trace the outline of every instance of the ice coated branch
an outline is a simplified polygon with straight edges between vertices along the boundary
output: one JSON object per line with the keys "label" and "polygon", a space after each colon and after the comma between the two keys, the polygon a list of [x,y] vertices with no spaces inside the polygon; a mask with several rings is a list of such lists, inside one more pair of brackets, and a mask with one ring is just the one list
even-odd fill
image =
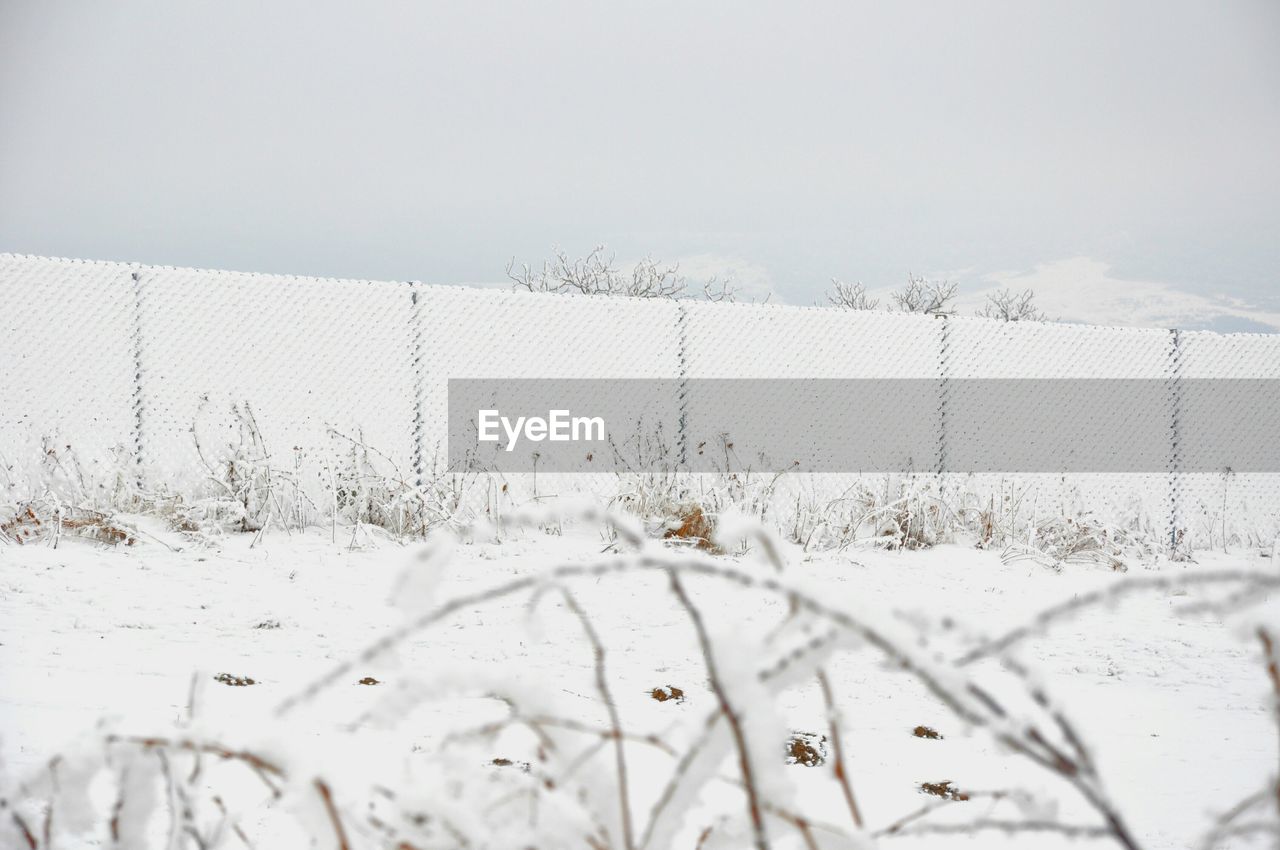
{"label": "ice coated branch", "polygon": [[1078,595],[1042,611],[1027,622],[962,654],[955,662],[959,667],[967,666],[981,659],[1000,655],[1024,639],[1043,632],[1055,623],[1071,618],[1085,609],[1143,591],[1166,590],[1199,586],[1219,586],[1236,587],[1242,598],[1247,595],[1253,596],[1266,590],[1280,587],[1280,576],[1252,571],[1224,570],[1168,575],[1150,575],[1121,579],[1107,584],[1094,591]]}
{"label": "ice coated branch", "polygon": [[[507,264],[506,273],[516,290],[597,296],[617,296],[650,299],[679,299],[692,297],[688,280],[680,273],[679,264],[665,264],[648,257],[641,259],[628,271],[619,268],[613,255],[606,255],[606,246],[598,245],[583,258],[572,258],[564,251],[556,249],[553,257],[536,269],[526,264],[516,268],[514,259]],[[713,277],[703,283],[700,297],[713,302],[734,300],[734,291],[730,282]]]}
{"label": "ice coated branch", "polygon": [[1035,294],[1030,288],[1018,294],[1007,288],[988,295],[985,306],[976,312],[976,316],[1003,321],[1047,321],[1047,315],[1036,307],[1034,302]]}
{"label": "ice coated branch", "polygon": [[920,276],[909,275],[907,284],[904,288],[893,293],[891,297],[898,309],[904,312],[932,315],[947,315],[954,313],[953,304],[958,291],[958,285],[945,281],[932,281]]}
{"label": "ice coated branch", "polygon": [[755,781],[750,752],[738,713],[729,701],[725,687],[720,678],[714,653],[701,614],[688,596],[676,572],[672,570],[668,574],[672,591],[688,614],[694,627],[702,654],[709,682],[718,702],[720,710],[728,723],[737,749],[744,788],[746,793],[754,840],[757,850],[768,850],[769,842],[764,829],[760,797]]}

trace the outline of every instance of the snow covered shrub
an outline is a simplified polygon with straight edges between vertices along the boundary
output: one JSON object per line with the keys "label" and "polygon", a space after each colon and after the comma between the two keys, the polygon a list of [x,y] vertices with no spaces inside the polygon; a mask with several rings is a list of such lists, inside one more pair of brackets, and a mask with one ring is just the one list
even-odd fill
{"label": "snow covered shrub", "polygon": [[20,545],[37,541],[46,541],[56,548],[63,534],[111,545],[134,545],[137,541],[137,532],[111,514],[67,505],[56,500],[46,498],[27,501],[11,507],[0,514],[0,541],[10,541]]}
{"label": "snow covered shrub", "polygon": [[945,540],[949,531],[950,513],[938,493],[935,483],[929,480],[908,479],[900,484],[896,493],[889,491],[881,494],[870,491],[864,492],[862,501],[863,522],[873,526],[875,535],[872,542],[883,548],[909,550],[927,548]]}
{"label": "snow covered shrub", "polygon": [[935,476],[886,476],[878,483],[860,480],[834,497],[824,497],[812,489],[796,497],[787,526],[789,538],[807,550],[867,546],[896,550],[922,549],[944,542],[970,542],[979,549],[1001,549],[1006,561],[1030,559],[1056,569],[1073,564],[1097,563],[1119,571],[1132,561],[1152,561],[1161,550],[1159,533],[1148,525],[1138,504],[1116,510],[1116,521],[1107,522],[1089,511],[1068,511],[1071,505],[1061,500],[1038,501],[1018,484],[1001,482],[998,493],[977,494],[965,488],[965,482],[944,483]]}
{"label": "snow covered shrub", "polygon": [[380,528],[398,537],[420,537],[439,526],[460,527],[469,521],[471,513],[467,497],[478,482],[478,472],[434,472],[419,486],[390,457],[367,444],[361,434],[353,438],[331,428],[330,434],[336,444],[331,456],[336,459],[329,467],[329,487],[332,500],[331,521],[347,523],[357,530],[362,526]]}
{"label": "snow covered shrub", "polygon": [[972,539],[979,549],[1001,549],[1004,561],[1031,560],[1055,569],[1074,564],[1097,564],[1122,572],[1131,561],[1153,561],[1162,549],[1160,532],[1152,528],[1140,502],[1135,500],[1104,512],[1094,512],[1080,508],[1083,501],[1074,490],[1049,498],[1015,481],[1000,481],[997,491],[980,497],[963,489],[963,484],[954,487],[948,499],[956,523],[955,534]]}
{"label": "snow covered shrub", "polygon": [[0,541],[22,543],[43,540],[56,547],[64,534],[110,545],[132,545],[137,539],[137,532],[116,514],[122,510],[136,510],[141,503],[136,485],[136,477],[131,478],[126,471],[130,461],[121,448],[113,452],[112,463],[96,465],[87,471],[72,446],[57,440],[45,438],[40,463],[32,479],[19,488],[10,467],[3,468],[8,498],[0,501]]}
{"label": "snow covered shrub", "polygon": [[336,537],[339,524],[356,536],[373,529],[398,537],[421,537],[442,524],[456,528],[468,523],[477,510],[496,510],[509,502],[487,492],[481,505],[479,489],[495,485],[481,472],[432,471],[421,482],[413,481],[389,457],[363,440],[331,429],[328,451],[307,451],[291,446],[282,455],[270,450],[259,429],[251,404],[229,404],[226,419],[219,421],[204,398],[191,431],[200,475],[177,484],[155,484],[123,449],[116,449],[112,463],[85,468],[72,448],[47,439],[38,469],[29,480],[17,478],[13,468],[0,462],[0,480],[4,485],[0,505],[0,540],[21,541],[53,531],[115,543],[134,537],[128,515],[155,517],[193,540],[206,543],[229,533],[262,533],[272,527],[296,530],[328,524]]}
{"label": "snow covered shrub", "polygon": [[792,520],[788,524],[790,539],[806,548],[828,549],[863,544],[891,550],[913,550],[927,548],[950,539],[958,527],[956,517],[941,492],[937,482],[928,476],[899,476],[885,475],[880,485],[860,480],[833,498],[824,498],[813,492],[796,497]]}
{"label": "snow covered shrub", "polygon": [[1149,537],[1142,532],[1102,523],[1088,513],[1077,517],[1056,517],[1037,522],[1028,529],[1027,542],[1012,540],[1006,545],[1002,557],[1005,561],[1029,559],[1059,570],[1065,565],[1082,563],[1101,564],[1119,572],[1127,569],[1126,560],[1131,557],[1153,557],[1156,549]]}
{"label": "snow covered shrub", "polygon": [[725,436],[721,437],[720,454],[725,458],[719,471],[706,473],[677,472],[674,449],[659,434],[629,442],[627,448],[635,454],[626,458],[615,448],[620,465],[627,470],[618,474],[617,491],[609,500],[609,505],[638,517],[653,537],[686,542],[707,551],[721,551],[715,542],[718,517],[727,512],[744,515],[762,523],[778,523],[776,492],[779,482],[786,473],[757,473],[743,466],[735,455],[732,442]]}
{"label": "snow covered shrub", "polygon": [[138,508],[139,498],[136,459],[122,446],[110,447],[105,458],[95,458],[87,463],[82,459],[74,444],[56,434],[47,434],[42,437],[39,451],[28,458],[29,463],[20,463],[4,450],[8,447],[0,446],[0,503],[15,504],[37,498],[81,509],[101,512],[128,511]]}
{"label": "snow covered shrub", "polygon": [[[201,437],[199,420],[192,429],[196,451],[206,471],[203,489],[193,498],[171,495],[167,509],[178,529],[199,535],[217,535],[230,530],[260,532],[272,525],[296,529],[322,524],[350,528],[354,539],[371,528],[399,537],[422,536],[439,525],[463,523],[468,515],[467,495],[477,482],[476,473],[434,472],[419,485],[388,455],[366,442],[360,432],[350,435],[330,427],[328,450],[308,453],[294,446],[284,456],[271,453],[262,437],[251,407],[247,402],[231,404],[232,437],[211,456]],[[209,400],[203,400],[200,413],[205,412]]]}
{"label": "snow covered shrub", "polygon": [[[651,536],[663,539],[686,542],[700,549],[711,552],[727,551],[717,542],[719,518],[726,513],[750,517],[759,522],[777,523],[774,493],[782,474],[763,474],[737,471],[726,473],[624,475],[620,477],[619,491],[610,504],[640,518]],[[740,551],[740,541],[727,541],[729,551]]]}
{"label": "snow covered shrub", "polygon": [[204,469],[205,492],[188,499],[176,493],[173,507],[180,529],[198,532],[220,532],[232,529],[243,532],[260,532],[274,522],[283,527],[305,524],[304,513],[307,498],[301,487],[296,453],[289,466],[269,452],[250,404],[235,402],[230,405],[233,438],[221,445],[209,446],[201,435],[201,417],[208,413],[210,403],[207,396],[202,398],[192,429],[195,451]]}
{"label": "snow covered shrub", "polygon": [[113,545],[117,544],[132,545],[136,540],[136,530],[118,516],[119,511],[136,511],[141,505],[136,476],[128,473],[133,460],[119,447],[113,450],[110,462],[85,466],[72,446],[64,441],[47,437],[43,440],[39,463],[22,478],[14,464],[0,461],[0,542],[24,543],[40,540],[56,546],[64,534]]}

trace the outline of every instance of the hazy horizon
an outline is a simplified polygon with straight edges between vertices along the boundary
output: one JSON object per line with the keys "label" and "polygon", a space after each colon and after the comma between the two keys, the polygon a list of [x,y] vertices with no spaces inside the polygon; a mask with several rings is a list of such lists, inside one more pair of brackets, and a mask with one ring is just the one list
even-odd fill
{"label": "hazy horizon", "polygon": [[732,275],[746,296],[807,305],[819,301],[833,276],[887,292],[913,273],[957,281],[966,313],[993,287],[1034,288],[1050,316],[1077,321],[1240,330],[1280,330],[1280,4],[1257,0],[1227,2],[809,4],[784,8],[755,3],[453,7],[446,4],[277,2],[265,7],[128,1],[102,5],[6,0],[0,17],[0,251],[297,274],[491,285],[502,282],[507,261],[539,263],[557,246],[577,255],[605,242],[623,263],[648,255],[679,263],[691,277]]}

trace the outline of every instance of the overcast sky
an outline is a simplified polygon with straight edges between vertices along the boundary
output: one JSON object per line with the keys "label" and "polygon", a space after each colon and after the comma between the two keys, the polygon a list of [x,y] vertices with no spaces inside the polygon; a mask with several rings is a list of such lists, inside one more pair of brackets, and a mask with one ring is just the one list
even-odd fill
{"label": "overcast sky", "polygon": [[0,251],[276,272],[449,283],[500,281],[509,258],[538,263],[555,244],[577,253],[603,241],[624,261],[647,255],[681,262],[693,275],[732,273],[748,293],[792,303],[815,303],[832,277],[890,288],[911,272],[956,279],[972,306],[990,286],[1034,286],[1052,315],[1091,322],[1280,330],[1280,4],[1276,0],[1052,2],[608,3],[232,2],[0,0]]}

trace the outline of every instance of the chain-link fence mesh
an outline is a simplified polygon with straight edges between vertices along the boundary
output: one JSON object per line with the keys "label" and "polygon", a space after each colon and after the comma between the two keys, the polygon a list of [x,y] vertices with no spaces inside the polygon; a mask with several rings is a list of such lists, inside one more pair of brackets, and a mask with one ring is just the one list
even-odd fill
{"label": "chain-link fence mesh", "polygon": [[[1237,446],[1219,444],[1214,438],[1217,433],[1256,434],[1256,439],[1274,442],[1280,434],[1280,412],[1268,406],[1243,379],[1280,379],[1280,335],[1237,334],[1223,335],[1206,332],[1179,332],[1176,336],[1176,386],[1206,379],[1219,379],[1220,390],[1211,400],[1198,393],[1178,393],[1175,397],[1177,449],[1173,454],[1175,509],[1171,522],[1177,533],[1188,535],[1188,544],[1202,547],[1223,546],[1230,540],[1270,544],[1280,533],[1280,474],[1232,469],[1231,458]],[[1210,468],[1220,468],[1217,472],[1189,471]]]}
{"label": "chain-link fence mesh", "polygon": [[[823,534],[855,524],[878,524],[874,511],[894,512],[904,498],[926,512],[940,504],[937,445],[942,413],[936,405],[909,426],[916,432],[906,443],[931,446],[926,455],[900,454],[893,465],[903,472],[891,476],[842,472],[775,473],[787,469],[792,457],[759,458],[753,446],[805,441],[805,434],[785,432],[801,419],[807,428],[836,427],[861,414],[852,401],[819,419],[791,415],[772,419],[756,415],[724,417],[727,411],[741,411],[741,402],[712,395],[739,393],[742,386],[697,379],[806,379],[819,378],[941,380],[940,323],[928,317],[780,305],[694,303],[683,306],[684,369],[691,386],[686,402],[686,426],[682,433],[686,462],[705,468],[707,459],[730,477],[737,499],[759,514],[776,507],[781,522],[790,521],[794,538],[811,541]],[[800,411],[818,403],[802,380],[770,383],[771,390],[788,394],[775,406]]]}
{"label": "chain-link fence mesh", "polygon": [[[1276,438],[1276,413],[1244,389],[1221,410],[1200,410],[1180,390],[1192,378],[1280,378],[1280,336],[1173,332],[761,305],[558,296],[397,283],[315,279],[0,255],[0,329],[0,460],[10,501],[52,485],[80,498],[109,502],[111,489],[133,479],[145,488],[183,494],[225,485],[246,457],[272,465],[293,502],[320,516],[349,503],[363,476],[380,475],[411,492],[457,470],[446,467],[448,380],[472,378],[675,378],[674,395],[612,448],[640,468],[680,470],[696,455],[714,451],[739,482],[786,466],[782,459],[754,459],[745,427],[769,431],[770,421],[713,422],[726,405],[698,394],[718,391],[703,378],[905,378],[937,384],[937,406],[910,426],[937,435],[927,456],[901,458],[897,475],[818,474],[789,476],[767,491],[775,502],[807,503],[815,516],[862,492],[927,491],[939,506],[994,517],[1055,511],[1064,516],[1123,515],[1131,528],[1173,544],[1270,541],[1280,529],[1280,475],[1233,469],[1204,473],[1202,433],[1215,415],[1235,418],[1260,440]],[[1010,432],[1053,441],[1072,411],[1047,408],[999,410],[963,403],[974,378],[1143,378],[1168,386],[1168,408],[1156,411],[1165,438],[1128,449],[1158,456],[1154,472],[971,474],[956,472],[947,448],[978,434]],[[482,500],[490,507],[578,489],[605,495],[619,492],[615,474],[591,474],[594,459],[584,453],[574,475],[489,477]],[[790,384],[796,406],[805,404],[803,383]],[[589,399],[565,398],[565,407],[588,406]]]}
{"label": "chain-link fence mesh", "polygon": [[141,467],[151,485],[177,493],[189,492],[201,483],[237,476],[236,466],[269,465],[278,490],[272,497],[292,499],[320,514],[342,495],[341,479],[361,475],[364,468],[395,477],[407,476],[414,449],[413,308],[409,285],[145,267],[137,271],[141,337]]}
{"label": "chain-link fence mesh", "polygon": [[[672,301],[541,294],[440,286],[418,287],[422,364],[420,386],[423,474],[429,478],[447,470],[448,381],[452,379],[487,378],[631,379],[638,378],[676,378],[679,374],[677,323],[678,305]],[[573,473],[488,475],[483,500],[487,509],[518,504],[528,499],[577,492],[606,496],[617,492],[617,476],[595,472],[603,459],[584,451],[573,467]],[[619,428],[614,448],[624,456],[636,450],[632,436],[667,431],[674,440],[675,397],[666,410],[654,410],[649,421]],[[577,394],[570,383],[560,402],[569,411],[586,412],[599,397]],[[626,385],[618,384],[615,392],[626,393]]]}
{"label": "chain-link fence mesh", "polygon": [[[945,456],[949,445],[981,446],[991,455],[977,460],[997,469],[1001,453],[1020,447],[1035,451],[1040,441],[1070,442],[1081,435],[1069,429],[1098,426],[1074,414],[1086,405],[1091,415],[1107,415],[1114,425],[1108,447],[1129,459],[1146,458],[1145,472],[1030,472],[1013,475],[989,473],[948,476],[950,489],[974,512],[988,512],[990,522],[1018,525],[1011,518],[1044,515],[1070,518],[1078,522],[1122,520],[1127,532],[1138,533],[1156,543],[1167,535],[1171,512],[1169,411],[1161,406],[1100,405],[1088,400],[1062,395],[1045,396],[1045,403],[1013,409],[994,407],[1000,396],[986,393],[980,406],[964,396],[982,391],[971,379],[1089,379],[1138,380],[1164,383],[1170,376],[1171,334],[1162,330],[996,321],[952,316],[945,320],[944,351],[948,416],[943,440]],[[1159,435],[1159,442],[1149,441],[1152,433]],[[957,459],[945,458],[945,468]]]}
{"label": "chain-link fence mesh", "polygon": [[136,409],[139,399],[136,360],[138,333],[132,265],[59,260],[0,254],[0,375],[0,481],[11,500],[51,486],[59,496],[87,499],[96,504],[109,499],[116,471],[130,471],[137,448]]}

